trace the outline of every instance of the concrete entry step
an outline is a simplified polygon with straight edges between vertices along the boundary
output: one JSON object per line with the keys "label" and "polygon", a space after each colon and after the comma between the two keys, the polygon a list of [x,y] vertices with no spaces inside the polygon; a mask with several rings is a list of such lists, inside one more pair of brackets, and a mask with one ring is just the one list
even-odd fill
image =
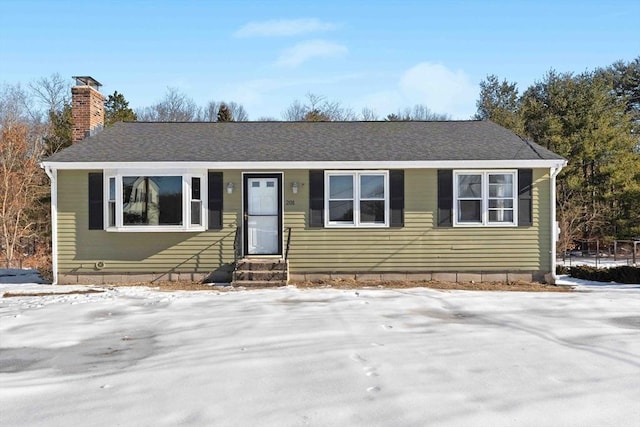
{"label": "concrete entry step", "polygon": [[286,271],[288,270],[288,261],[281,259],[241,259],[236,262],[236,271],[248,271],[252,270],[269,271],[273,270]]}
{"label": "concrete entry step", "polygon": [[249,280],[266,281],[287,281],[287,272],[280,270],[256,270],[238,271],[239,270],[233,272],[233,281],[245,281]]}
{"label": "concrete entry step", "polygon": [[250,280],[245,281],[235,281],[231,284],[235,287],[244,287],[248,288],[255,287],[278,287],[287,286],[287,280],[280,281],[272,280],[268,281]]}
{"label": "concrete entry step", "polygon": [[252,259],[250,258],[238,260],[232,275],[232,283],[234,286],[255,287],[260,287],[271,286],[275,287],[287,285],[288,280],[288,261],[281,259],[274,259],[262,258]]}

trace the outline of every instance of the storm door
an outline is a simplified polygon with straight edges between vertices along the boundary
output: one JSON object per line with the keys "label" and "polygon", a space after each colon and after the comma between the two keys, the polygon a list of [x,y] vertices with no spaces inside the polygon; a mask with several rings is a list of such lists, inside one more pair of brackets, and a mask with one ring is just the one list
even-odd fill
{"label": "storm door", "polygon": [[244,232],[244,255],[282,255],[282,174],[244,174],[243,178]]}

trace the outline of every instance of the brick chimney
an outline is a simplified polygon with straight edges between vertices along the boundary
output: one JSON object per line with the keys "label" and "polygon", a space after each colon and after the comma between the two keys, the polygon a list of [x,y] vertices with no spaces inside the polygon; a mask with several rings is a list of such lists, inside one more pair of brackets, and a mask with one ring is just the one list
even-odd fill
{"label": "brick chimney", "polygon": [[104,97],[98,90],[101,84],[90,76],[73,76],[77,83],[72,89],[72,107],[73,129],[73,143],[77,142],[88,136],[98,133],[104,127]]}

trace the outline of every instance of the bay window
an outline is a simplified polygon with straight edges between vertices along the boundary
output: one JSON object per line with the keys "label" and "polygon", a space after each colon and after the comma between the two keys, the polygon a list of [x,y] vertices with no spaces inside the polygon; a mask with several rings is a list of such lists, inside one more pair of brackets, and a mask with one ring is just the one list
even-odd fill
{"label": "bay window", "polygon": [[515,198],[517,193],[516,188],[517,179],[515,171],[456,171],[454,187],[454,211],[455,225],[464,226],[488,225],[495,226],[515,226],[517,215],[516,210],[517,202]]}
{"label": "bay window", "polygon": [[204,227],[203,219],[204,215],[201,184],[205,174],[159,173],[153,170],[146,174],[141,171],[106,171],[108,178],[106,182],[107,188],[105,192],[107,196],[106,211],[106,229],[110,231],[198,231]]}
{"label": "bay window", "polygon": [[327,227],[387,227],[389,222],[388,171],[326,171],[325,176],[325,215]]}

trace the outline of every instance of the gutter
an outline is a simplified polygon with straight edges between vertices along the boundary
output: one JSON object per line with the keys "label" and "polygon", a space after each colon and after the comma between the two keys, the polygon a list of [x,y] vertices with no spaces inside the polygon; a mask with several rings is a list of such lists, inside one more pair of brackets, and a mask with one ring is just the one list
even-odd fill
{"label": "gutter", "polygon": [[556,258],[558,233],[559,229],[556,218],[556,177],[567,163],[566,159],[565,161],[550,169],[550,207],[551,215],[550,213],[551,225],[551,246],[550,250],[551,264],[551,270],[550,275],[551,279],[550,283],[555,285],[558,279],[556,272]]}
{"label": "gutter", "polygon": [[51,166],[45,163],[41,163],[40,165],[44,170],[51,182],[51,215],[52,237],[52,275],[53,277],[52,284],[57,286],[58,278],[58,245],[57,208],[57,169],[52,168]]}

